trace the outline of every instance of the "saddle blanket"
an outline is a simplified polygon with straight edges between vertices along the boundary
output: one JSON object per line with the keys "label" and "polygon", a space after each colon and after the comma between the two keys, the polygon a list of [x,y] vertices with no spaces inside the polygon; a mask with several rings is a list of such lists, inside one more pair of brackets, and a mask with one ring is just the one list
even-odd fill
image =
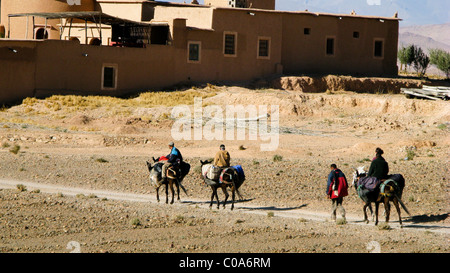
{"label": "saddle blanket", "polygon": [[379,186],[381,182],[382,181],[375,177],[363,177],[359,179],[358,183],[358,187],[361,187],[366,189],[370,191],[372,191],[376,190]]}

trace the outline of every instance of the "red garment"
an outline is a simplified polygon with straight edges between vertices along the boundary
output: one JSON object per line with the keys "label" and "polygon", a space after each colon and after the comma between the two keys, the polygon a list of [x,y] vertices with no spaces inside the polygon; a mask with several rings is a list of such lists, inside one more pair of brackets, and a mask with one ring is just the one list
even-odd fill
{"label": "red garment", "polygon": [[344,174],[343,173],[336,170],[336,172],[338,179],[338,190],[337,188],[338,193],[337,196],[333,190],[333,186],[335,182],[335,179],[333,178],[332,182],[330,185],[329,191],[331,194],[329,195],[331,199],[334,199],[342,197],[348,196],[348,185]]}
{"label": "red garment", "polygon": [[168,161],[168,158],[164,156],[161,156],[159,159],[159,161]]}

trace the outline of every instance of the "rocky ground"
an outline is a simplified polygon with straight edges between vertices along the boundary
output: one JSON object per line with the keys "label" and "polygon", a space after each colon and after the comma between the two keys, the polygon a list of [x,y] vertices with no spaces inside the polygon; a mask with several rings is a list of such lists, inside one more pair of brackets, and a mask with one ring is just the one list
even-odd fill
{"label": "rocky ground", "polygon": [[[170,116],[173,105],[159,106],[138,104],[142,97],[111,102],[101,101],[94,105],[86,99],[64,97],[42,100],[28,99],[19,105],[0,111],[0,179],[17,181],[24,186],[27,181],[70,188],[82,188],[86,193],[76,195],[48,192],[18,187],[0,189],[0,252],[71,252],[69,241],[79,243],[81,252],[357,252],[370,252],[369,242],[378,242],[381,252],[448,252],[449,172],[448,168],[450,112],[448,102],[413,100],[394,94],[362,94],[340,91],[317,94],[271,89],[248,90],[243,88],[210,86],[171,94],[171,98],[194,91],[203,97],[203,106],[219,105],[225,109],[225,105],[278,105],[280,109],[280,134],[278,150],[268,152],[261,151],[262,140],[188,140],[174,141],[193,168],[183,183],[188,190],[189,196],[182,194],[182,201],[171,205],[154,202],[137,202],[98,197],[88,191],[103,190],[155,197],[155,191],[148,182],[148,172],[145,161],[167,153],[167,142],[171,140],[171,128],[175,121]],[[324,192],[330,163],[336,163],[351,182],[353,167],[364,166],[368,169],[376,147],[383,148],[392,173],[402,173],[407,180],[403,200],[413,216],[402,214],[405,224],[418,228],[398,228],[395,208],[391,213],[391,225],[362,225],[351,217],[362,220],[362,204],[352,187],[344,204],[349,219],[348,223],[330,221],[326,217],[318,221],[303,217],[282,217],[282,212],[296,210],[327,215],[331,205]],[[199,178],[199,160],[213,157],[222,142],[232,155],[232,165],[243,165],[247,179],[241,189],[245,199],[235,205],[235,211],[207,207],[211,190]],[[259,213],[248,213],[249,206]],[[191,98],[184,104],[193,105]],[[440,233],[432,227],[440,227]]]}

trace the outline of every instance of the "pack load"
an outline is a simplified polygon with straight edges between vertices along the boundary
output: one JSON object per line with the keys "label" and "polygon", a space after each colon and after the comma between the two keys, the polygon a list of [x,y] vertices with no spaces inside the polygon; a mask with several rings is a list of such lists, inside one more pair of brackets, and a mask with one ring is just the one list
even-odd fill
{"label": "pack load", "polygon": [[204,178],[215,181],[219,181],[220,176],[221,174],[222,168],[215,166],[212,164],[207,164],[202,166],[202,174],[204,177]]}
{"label": "pack load", "polygon": [[245,179],[245,174],[243,169],[241,165],[235,165],[237,166],[232,166],[232,168],[234,168],[237,172],[239,176],[239,180],[242,181],[246,180]]}
{"label": "pack load", "polygon": [[366,189],[370,191],[375,191],[379,186],[381,182],[382,181],[375,177],[361,177],[358,182],[357,186],[360,188]]}
{"label": "pack load", "polygon": [[372,200],[378,196],[380,192],[380,190],[384,191],[384,186],[386,182],[393,181],[396,187],[396,191],[398,191],[398,195],[401,197],[403,189],[405,185],[405,181],[404,177],[400,174],[393,174],[388,176],[387,180],[381,180],[375,177],[361,177],[357,184],[357,191],[359,196],[363,201],[368,202],[368,200]]}

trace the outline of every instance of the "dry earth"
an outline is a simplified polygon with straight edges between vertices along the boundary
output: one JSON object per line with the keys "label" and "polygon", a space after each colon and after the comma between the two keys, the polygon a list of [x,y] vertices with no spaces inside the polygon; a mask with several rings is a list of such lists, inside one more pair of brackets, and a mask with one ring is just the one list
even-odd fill
{"label": "dry earth", "polygon": [[[60,97],[43,100],[27,99],[23,104],[1,110],[0,115],[0,196],[0,252],[71,252],[70,242],[78,242],[82,252],[291,252],[370,252],[369,242],[379,242],[380,252],[449,252],[449,143],[450,110],[448,102],[413,100],[394,94],[367,94],[339,91],[315,94],[275,89],[250,90],[238,87],[209,87],[168,94],[166,99],[188,92],[204,93],[203,105],[280,105],[280,137],[278,150],[271,152],[260,151],[261,140],[175,141],[187,162],[191,163],[192,170],[183,183],[190,195],[181,194],[182,201],[169,206],[155,201],[155,190],[150,186],[145,161],[153,157],[167,154],[167,143],[171,139],[171,106],[127,105],[127,101],[139,101],[139,97],[110,104],[100,100],[97,104],[67,105]],[[392,173],[401,173],[407,179],[403,199],[412,216],[402,211],[405,228],[399,229],[397,213],[392,209],[390,225],[362,224],[362,204],[352,187],[344,203],[347,214],[347,224],[328,220],[331,204],[324,193],[330,163],[336,163],[351,181],[353,166],[368,166],[377,146],[383,148]],[[209,208],[210,189],[203,184],[198,173],[199,160],[213,157],[222,142],[231,153],[233,166],[241,163],[248,177],[241,189],[245,200],[236,203],[235,210]],[[26,185],[27,191],[18,191],[17,184]],[[282,156],[282,161],[273,161],[275,155]],[[191,108],[194,101],[185,101]],[[382,224],[385,218],[380,214]]]}

